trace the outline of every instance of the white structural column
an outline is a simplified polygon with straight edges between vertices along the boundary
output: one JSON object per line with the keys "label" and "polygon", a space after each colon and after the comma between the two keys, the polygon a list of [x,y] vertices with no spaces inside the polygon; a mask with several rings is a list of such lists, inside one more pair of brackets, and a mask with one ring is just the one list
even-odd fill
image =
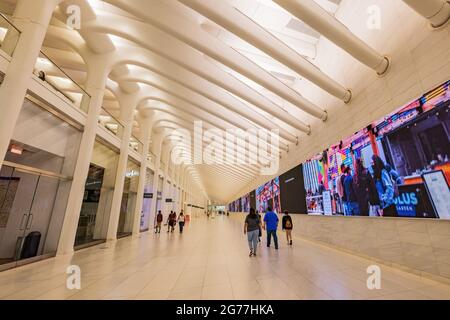
{"label": "white structural column", "polygon": [[390,63],[388,58],[378,53],[363,41],[352,33],[348,28],[325,10],[313,0],[272,0],[327,38],[346,51],[362,63],[376,71],[380,75],[386,73],[389,68]]}
{"label": "white structural column", "polygon": [[120,152],[117,168],[115,184],[108,227],[107,236],[107,240],[113,240],[117,239],[117,232],[120,215],[121,204],[123,196],[123,192],[129,153],[129,144],[132,133],[134,116],[133,112],[136,105],[135,95],[124,94],[126,95],[119,96],[119,102],[120,106],[123,111],[121,117],[125,124],[124,131],[122,137]]}
{"label": "white structural column", "polygon": [[80,145],[72,183],[69,195],[62,229],[57,251],[58,255],[71,253],[73,251],[78,223],[84,195],[86,179],[88,174],[93,152],[98,124],[98,119],[103,101],[106,83],[109,72],[109,56],[97,55],[92,55],[87,62],[88,68],[88,73],[86,85],[86,90],[90,95],[89,110]]}
{"label": "white structural column", "polygon": [[406,4],[422,16],[430,21],[431,25],[435,28],[441,27],[449,21],[450,17],[450,2],[446,0],[403,0]]}
{"label": "white structural column", "polygon": [[184,210],[184,211],[186,215],[186,193],[185,182],[186,172],[187,166],[183,165],[182,164],[181,175],[181,179],[180,183],[181,189],[181,209]]}
{"label": "white structural column", "polygon": [[[137,197],[134,216],[133,223],[133,227],[132,232],[134,236],[140,233],[140,220],[142,211],[144,191],[146,184],[148,160],[148,153],[150,141],[151,119],[146,117],[143,121],[142,126],[143,135],[141,137],[143,146],[140,171],[138,187]],[[154,215],[150,212],[149,219]],[[156,197],[154,197],[152,202],[155,202]]]}
{"label": "white structural column", "polygon": [[167,203],[165,202],[167,197],[170,196],[170,186],[168,186],[168,182],[170,179],[168,171],[170,158],[169,160],[170,153],[170,149],[168,144],[165,144],[162,148],[161,152],[162,160],[165,161],[164,164],[164,168],[161,169],[164,173],[163,183],[162,194],[162,203],[161,208],[162,206],[162,212],[165,217],[168,216],[168,211],[167,207],[168,207]]}
{"label": "white structural column", "polygon": [[182,205],[181,201],[182,201],[181,182],[181,176],[182,166],[178,164],[177,169],[176,186],[177,204],[177,210],[179,213],[182,209]]}
{"label": "white structural column", "polygon": [[181,211],[181,196],[180,183],[180,179],[181,165],[177,165],[175,171],[175,191],[176,207],[176,211],[179,212]]}
{"label": "white structural column", "polygon": [[53,11],[57,4],[56,0],[36,0],[32,1],[20,0],[17,4],[14,14],[13,20],[15,25],[21,32],[11,61],[6,71],[5,77],[0,87],[0,152],[0,168],[6,155],[13,132],[30,82],[31,76],[45,36]]}
{"label": "white structural column", "polygon": [[217,23],[223,27],[285,65],[292,70],[303,76],[324,90],[345,102],[349,102],[351,98],[351,92],[332,79],[303,57],[262,27],[245,15],[230,5],[227,1],[219,0],[208,1],[200,0],[177,0]]}
{"label": "white structural column", "polygon": [[156,208],[158,195],[159,175],[160,170],[161,150],[162,142],[163,138],[162,134],[158,133],[151,136],[152,143],[151,147],[152,153],[156,156],[154,164],[154,168],[153,187],[153,198],[151,202],[150,211],[150,215],[155,214],[156,212]]}

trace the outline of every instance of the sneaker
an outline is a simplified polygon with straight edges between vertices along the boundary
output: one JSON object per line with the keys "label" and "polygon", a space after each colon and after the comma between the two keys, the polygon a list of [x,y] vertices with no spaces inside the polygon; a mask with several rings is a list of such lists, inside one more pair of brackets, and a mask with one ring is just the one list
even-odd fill
{"label": "sneaker", "polygon": [[290,242],[291,247],[293,243],[291,239]]}
{"label": "sneaker", "polygon": [[252,257],[253,253],[254,252],[250,251],[249,256],[250,257]]}

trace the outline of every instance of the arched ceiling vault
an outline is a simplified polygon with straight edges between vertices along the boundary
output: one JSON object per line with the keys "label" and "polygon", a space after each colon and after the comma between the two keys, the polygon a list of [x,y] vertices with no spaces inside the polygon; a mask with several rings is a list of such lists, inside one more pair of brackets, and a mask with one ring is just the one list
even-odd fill
{"label": "arched ceiling vault", "polygon": [[[62,2],[55,10],[42,51],[55,62],[78,84],[84,85],[89,71],[86,64],[86,57],[91,54],[110,54],[113,59],[103,103],[104,110],[116,117],[122,113],[117,93],[138,93],[141,98],[135,110],[150,112],[153,118],[151,134],[164,134],[163,148],[186,163],[186,172],[199,182],[214,202],[225,203],[231,200],[235,193],[257,177],[266,163],[247,163],[197,164],[192,162],[192,144],[177,140],[180,131],[193,133],[195,121],[202,121],[204,130],[212,129],[219,136],[228,129],[245,131],[249,129],[267,132],[276,128],[279,132],[280,153],[276,157],[284,157],[292,145],[302,143],[302,138],[311,133],[311,124],[336,120],[327,118],[327,106],[304,97],[301,90],[303,82],[311,83],[334,99],[347,103],[352,97],[351,90],[324,73],[314,64],[321,27],[338,23],[333,15],[339,8],[340,0],[307,0],[315,4],[314,9],[305,16],[291,0],[104,0],[68,0]],[[345,47],[356,59],[379,72],[386,60],[382,60],[378,66],[372,65],[380,56],[361,42],[359,47],[365,49],[371,59],[362,59],[357,50]],[[81,30],[71,30],[65,24],[67,6],[75,4],[81,8]],[[57,79],[61,73],[42,58],[36,65],[50,77]],[[0,11],[9,16],[14,12],[15,0],[1,1]],[[251,144],[236,149],[258,161],[258,152]],[[68,83],[58,88],[69,94],[77,94],[77,87]],[[141,133],[139,112],[135,112],[134,134]],[[232,135],[221,142],[224,147],[237,136]],[[328,17],[316,24],[315,13]],[[350,32],[344,31],[349,39],[355,40]],[[267,161],[271,156],[266,155],[259,158]],[[258,138],[256,147],[263,140]]]}

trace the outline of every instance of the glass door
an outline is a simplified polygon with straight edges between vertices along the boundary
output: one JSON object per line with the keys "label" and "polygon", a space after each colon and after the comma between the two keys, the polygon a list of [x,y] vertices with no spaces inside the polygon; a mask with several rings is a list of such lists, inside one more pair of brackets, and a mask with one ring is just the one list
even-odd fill
{"label": "glass door", "polygon": [[52,223],[56,196],[60,185],[60,178],[50,173],[40,172],[36,169],[8,163],[3,165],[0,172],[0,271],[55,255],[56,251],[56,243],[59,238],[61,223]]}

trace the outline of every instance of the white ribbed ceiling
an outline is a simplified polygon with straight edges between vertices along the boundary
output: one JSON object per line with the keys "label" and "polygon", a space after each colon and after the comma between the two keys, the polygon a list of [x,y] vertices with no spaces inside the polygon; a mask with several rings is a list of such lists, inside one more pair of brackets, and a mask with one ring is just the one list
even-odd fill
{"label": "white ribbed ceiling", "polygon": [[[120,115],[120,107],[115,97],[114,90],[120,89],[124,91],[144,90],[151,98],[140,107],[153,109],[155,116],[153,132],[164,132],[167,136],[176,128],[193,129],[194,120],[203,120],[205,129],[250,128],[280,129],[281,156],[308,132],[311,120],[326,119],[325,107],[304,99],[299,88],[305,77],[274,55],[251,43],[240,33],[194,7],[196,1],[184,0],[76,0],[82,8],[83,22],[81,31],[68,30],[64,23],[64,4],[55,10],[54,18],[45,41],[43,50],[81,84],[85,81],[85,67],[82,60],[69,43],[83,40],[94,53],[115,52],[130,61],[119,66],[111,73],[103,106],[115,116]],[[320,34],[274,2],[267,0],[201,0],[207,3],[224,5],[223,17],[232,19],[235,13],[248,20],[256,35],[263,30],[273,35],[279,45],[289,51],[290,56],[310,68],[315,61]],[[260,174],[261,165],[202,165],[193,165],[195,175],[212,201],[224,204],[232,199],[235,194]],[[315,0],[322,10],[332,17],[339,8],[340,0]],[[324,95],[338,95],[344,93],[339,99],[344,100],[348,92],[330,77],[326,88],[331,87],[330,92],[323,91]],[[13,14],[14,0],[3,0],[0,9],[7,14]],[[60,28],[70,33],[70,39],[61,40],[57,35]],[[310,71],[319,77],[328,77],[312,67]],[[134,134],[139,135],[139,124],[136,120]],[[171,147],[167,139],[164,146]]]}

